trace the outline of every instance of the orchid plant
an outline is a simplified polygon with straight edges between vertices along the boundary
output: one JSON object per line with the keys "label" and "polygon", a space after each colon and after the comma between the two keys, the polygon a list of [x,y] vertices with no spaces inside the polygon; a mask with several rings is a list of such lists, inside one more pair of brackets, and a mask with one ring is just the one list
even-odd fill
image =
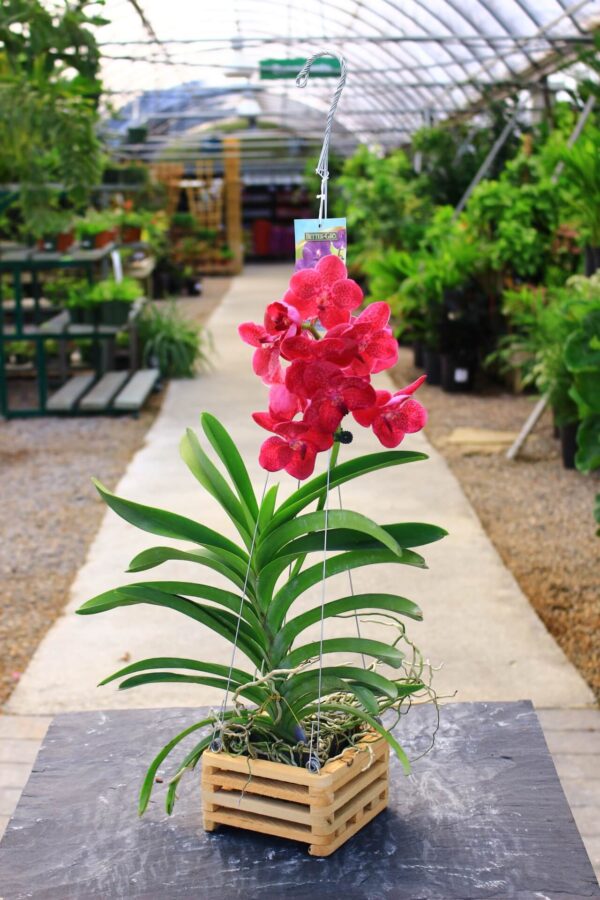
{"label": "orchid plant", "polygon": [[[421,620],[421,609],[408,598],[375,590],[355,594],[351,580],[348,593],[306,611],[297,609],[305,592],[337,574],[372,565],[395,564],[426,568],[424,558],[413,549],[441,539],[446,531],[434,525],[419,523],[379,524],[360,512],[329,508],[328,492],[364,474],[427,459],[421,452],[394,449],[406,435],[423,427],[427,413],[413,396],[422,379],[396,394],[372,388],[371,376],[395,363],[398,351],[388,326],[389,308],[378,302],[354,316],[364,297],[338,257],[327,255],[312,269],[297,270],[283,299],[268,305],[263,324],[240,325],[241,337],[255,347],[253,367],[269,388],[269,409],[253,415],[258,424],[272,432],[260,449],[260,464],[269,472],[283,469],[302,482],[280,502],[278,484],[267,485],[258,497],[234,440],[215,417],[204,412],[200,425],[222,468],[211,458],[191,429],[183,437],[180,454],[195,478],[226,512],[239,536],[236,541],[184,516],[117,497],[99,484],[97,489],[110,508],[131,524],[153,534],[185,542],[185,549],[159,545],[140,553],[130,564],[129,572],[143,572],[173,559],[209,569],[225,580],[225,587],[194,581],[161,580],[129,584],[107,591],[85,603],[77,612],[87,615],[129,605],[148,604],[176,611],[233,644],[231,665],[170,655],[133,662],[102,681],[102,685],[118,680],[120,689],[165,682],[218,688],[224,692],[223,706],[174,737],[155,757],[142,784],[139,812],[147,807],[159,767],[188,735],[205,730],[181,761],[167,784],[166,807],[171,812],[182,775],[195,767],[207,747],[294,765],[320,765],[360,739],[366,728],[379,733],[393,748],[407,771],[410,764],[391,727],[414,698],[430,699],[429,668],[405,632],[405,619]],[[372,429],[386,449],[338,463],[339,446],[350,439],[344,420],[350,412],[357,423]],[[361,615],[392,628],[389,642],[361,635],[359,620]],[[355,616],[357,636],[326,637],[327,621]],[[327,471],[312,477],[317,454],[329,450]],[[321,640],[306,640],[305,631],[321,622]],[[247,662],[234,665],[237,650]]]}

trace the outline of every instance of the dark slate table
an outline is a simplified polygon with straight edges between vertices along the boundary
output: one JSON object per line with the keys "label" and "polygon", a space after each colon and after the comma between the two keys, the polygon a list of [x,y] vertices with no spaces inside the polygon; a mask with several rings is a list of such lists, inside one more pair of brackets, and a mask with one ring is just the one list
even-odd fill
{"label": "dark slate table", "polygon": [[[310,858],[305,845],[227,828],[208,835],[202,832],[198,772],[183,781],[173,817],[163,814],[164,784],[158,784],[150,809],[141,820],[136,815],[136,794],[149,758],[171,737],[200,716],[191,709],[111,711],[58,715],[53,721],[17,809],[0,846],[0,899],[65,900],[139,898],[146,900],[233,900],[281,900],[291,898],[340,898],[344,900],[490,898],[599,898],[600,891],[530,702],[511,703],[462,703],[445,706],[434,751],[417,762],[409,779],[393,764],[390,807],[328,859]],[[434,710],[418,706],[399,726],[398,734],[412,756],[425,748]]]}

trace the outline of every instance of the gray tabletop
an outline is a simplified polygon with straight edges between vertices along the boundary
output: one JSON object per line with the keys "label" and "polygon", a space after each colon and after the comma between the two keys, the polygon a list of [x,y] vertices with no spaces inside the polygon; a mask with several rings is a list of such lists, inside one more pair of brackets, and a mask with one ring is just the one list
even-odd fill
{"label": "gray tabletop", "polygon": [[[209,835],[202,831],[198,772],[183,781],[173,817],[163,814],[164,784],[158,784],[148,813],[140,820],[136,814],[136,796],[147,762],[169,738],[200,717],[201,711],[182,709],[91,712],[60,715],[53,721],[15,814],[0,845],[0,897],[6,900],[33,898],[52,900],[139,898],[146,900],[204,900],[310,898],[444,900],[480,898],[599,898],[600,890],[560,785],[535,714],[530,703],[461,703],[445,706],[434,751],[416,762],[408,779],[392,764],[390,807],[330,858],[310,858],[305,845],[224,827]],[[412,756],[425,747],[432,722],[432,709],[419,706],[402,722],[397,733]]]}

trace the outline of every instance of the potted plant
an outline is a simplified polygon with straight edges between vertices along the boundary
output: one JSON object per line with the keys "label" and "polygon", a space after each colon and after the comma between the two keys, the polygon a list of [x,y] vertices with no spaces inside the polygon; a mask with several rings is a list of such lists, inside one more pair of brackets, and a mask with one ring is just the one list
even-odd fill
{"label": "potted plant", "polygon": [[569,395],[576,405],[578,414],[576,465],[580,471],[587,472],[600,468],[600,303],[596,309],[590,311],[566,341],[564,352],[566,367],[574,379]]}
{"label": "potted plant", "polygon": [[93,210],[84,219],[80,219],[76,224],[75,230],[82,249],[100,249],[108,245],[115,240],[117,231],[117,222],[115,214],[111,212],[100,212]]}
{"label": "potted plant", "polygon": [[600,160],[598,150],[600,139],[600,129],[588,126],[572,147],[565,147],[560,154],[560,160],[564,166],[565,184],[565,200],[582,227],[585,244],[585,274],[591,276],[600,266]]}
{"label": "potted plant", "polygon": [[126,277],[119,281],[112,279],[105,279],[94,284],[89,291],[90,302],[98,307],[100,311],[100,320],[103,324],[112,325],[124,325],[127,321],[133,303],[141,298],[142,294],[139,284],[135,279]]}
{"label": "potted plant", "polygon": [[36,222],[35,235],[37,239],[37,249],[43,252],[51,252],[66,253],[74,242],[74,232],[72,226],[72,214],[61,210],[48,209],[44,215],[40,215]]}
{"label": "potted plant", "polygon": [[[419,431],[427,415],[413,395],[423,379],[394,394],[372,388],[370,375],[395,363],[398,348],[388,325],[389,309],[385,303],[373,304],[357,317],[351,314],[363,300],[359,286],[347,278],[344,264],[334,256],[323,258],[315,269],[294,273],[285,301],[268,304],[263,324],[247,323],[239,327],[243,340],[254,347],[253,369],[269,386],[269,409],[252,417],[272,434],[263,442],[259,459],[267,474],[262,494],[257,495],[234,440],[212,414],[201,415],[203,434],[216,455],[212,460],[191,429],[183,438],[180,452],[191,473],[227,514],[239,536],[235,541],[197,521],[116,496],[97,483],[98,490],[110,508],[130,523],[153,534],[187,542],[189,549],[160,546],[141,552],[131,563],[130,572],[142,572],[174,559],[218,571],[230,584],[228,591],[192,580],[140,582],[109,590],[83,604],[77,612],[88,615],[130,605],[147,604],[173,610],[225,637],[233,646],[231,665],[169,656],[135,661],[104,680],[103,684],[118,680],[122,689],[163,682],[208,685],[224,690],[223,707],[175,736],[152,761],[140,791],[139,811],[146,810],[160,765],[186,736],[201,733],[168,782],[165,805],[171,813],[182,777],[203,758],[204,824],[208,831],[223,823],[306,841],[313,854],[328,855],[387,805],[387,743],[397,754],[407,772],[411,765],[390,727],[412,696],[431,698],[427,665],[406,635],[406,619],[421,620],[420,607],[404,597],[373,591],[325,600],[329,576],[381,562],[424,568],[424,559],[414,548],[440,539],[446,532],[432,524],[378,523],[362,513],[330,507],[330,491],[368,472],[425,460],[424,453],[396,449],[407,433]],[[390,625],[389,643],[361,635],[329,638],[326,631],[333,617],[365,614]],[[351,440],[345,419],[350,411],[356,424],[372,428],[386,450],[339,462],[340,447]],[[277,484],[268,485],[269,473],[281,470],[304,483],[280,501]],[[321,605],[307,610],[299,601],[305,591],[321,583]],[[305,629],[321,622],[321,640],[306,642]],[[326,471],[311,478],[320,452],[328,452]],[[234,660],[237,652],[249,659],[249,668]],[[342,653],[342,662],[331,660],[331,653]],[[261,798],[277,798],[277,804],[261,802]],[[308,556],[318,553],[316,565]]]}
{"label": "potted plant", "polygon": [[119,214],[118,222],[120,230],[120,237],[122,242],[126,244],[135,243],[141,241],[142,230],[148,226],[151,220],[151,216],[147,212],[134,210],[131,203],[126,201],[121,212]]}
{"label": "potted plant", "polygon": [[208,361],[207,351],[210,347],[210,341],[201,326],[187,318],[178,310],[176,304],[173,302],[167,305],[159,306],[150,303],[145,309],[139,321],[139,332],[144,364],[160,368],[161,376],[165,378],[189,378],[195,375],[199,365],[206,365]]}

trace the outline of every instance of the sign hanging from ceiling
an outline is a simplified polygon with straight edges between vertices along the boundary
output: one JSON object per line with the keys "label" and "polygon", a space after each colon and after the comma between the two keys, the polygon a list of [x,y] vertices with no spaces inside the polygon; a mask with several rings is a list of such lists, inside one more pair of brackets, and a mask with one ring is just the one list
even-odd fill
{"label": "sign hanging from ceiling", "polygon": [[[294,79],[306,62],[306,58],[296,58],[292,59],[269,59],[259,60],[260,80]],[[311,78],[318,77],[334,77],[339,78],[341,74],[339,60],[331,58],[321,58],[311,66]]]}

